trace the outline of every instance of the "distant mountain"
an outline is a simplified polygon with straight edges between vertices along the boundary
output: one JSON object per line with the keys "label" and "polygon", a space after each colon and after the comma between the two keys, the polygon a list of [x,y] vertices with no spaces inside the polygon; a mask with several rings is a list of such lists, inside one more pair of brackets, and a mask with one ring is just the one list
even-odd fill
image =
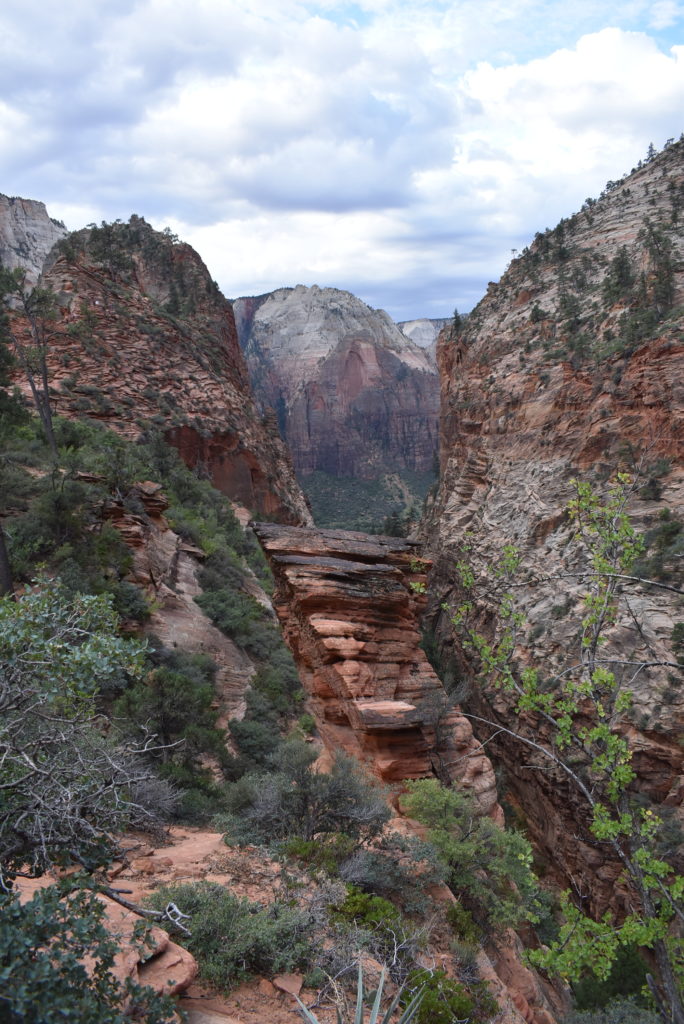
{"label": "distant mountain", "polygon": [[439,318],[435,319],[422,318],[413,320],[396,323],[398,327],[413,343],[423,348],[434,351],[439,334],[444,327],[451,322],[451,318]]}
{"label": "distant mountain", "polygon": [[34,200],[6,196],[0,193],[0,264],[10,269],[21,266],[27,270],[27,279],[31,284],[35,283],[41,271],[46,257],[55,243],[68,234],[67,230],[62,223],[49,217],[44,203]]}
{"label": "distant mountain", "polygon": [[[186,462],[211,478],[217,489],[264,517],[304,523],[310,518],[285,448],[274,426],[259,416],[251,393],[246,365],[238,343],[231,305],[218,289],[196,251],[167,232],[157,232],[142,217],[68,233],[49,218],[42,202],[0,198],[0,236],[5,264],[26,266],[34,279],[54,294],[59,317],[51,333],[47,361],[53,410],[68,417],[97,419],[133,440],[153,427],[178,449]],[[28,324],[15,312],[13,326],[31,344]],[[28,391],[21,373],[17,372],[17,383]]]}
{"label": "distant mountain", "polygon": [[[328,477],[375,481],[389,474],[432,476],[437,448],[438,382],[436,368],[429,355],[406,336],[385,312],[372,309],[348,291],[299,285],[254,298],[239,298],[233,303],[238,333],[247,359],[255,395],[264,408],[274,408],[283,437],[289,445],[297,472],[303,480],[317,472]],[[408,503],[418,495],[409,486]]]}

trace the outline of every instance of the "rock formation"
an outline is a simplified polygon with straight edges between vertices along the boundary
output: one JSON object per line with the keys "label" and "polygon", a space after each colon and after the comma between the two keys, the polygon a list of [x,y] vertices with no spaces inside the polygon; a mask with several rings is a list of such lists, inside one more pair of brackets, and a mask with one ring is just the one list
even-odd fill
{"label": "rock formation", "polygon": [[32,285],[36,283],[41,271],[46,257],[54,245],[68,233],[63,224],[49,217],[45,206],[42,202],[7,196],[0,194],[0,265],[12,269],[22,266],[27,272],[27,281]]}
{"label": "rock formation", "polygon": [[432,470],[437,442],[438,386],[435,367],[426,352],[410,341],[383,311],[373,310],[349,293],[331,288],[298,286],[255,298],[240,298],[233,303],[240,340],[247,358],[255,393],[262,406],[275,410],[281,430],[289,445],[298,474],[305,475],[317,470],[336,476],[372,479],[389,470],[428,473]]}
{"label": "rock formation", "polygon": [[[308,522],[311,518],[293,474],[290,459],[273,423],[259,415],[251,395],[246,367],[238,343],[231,306],[222,296],[196,251],[167,233],[156,232],[140,218],[133,216],[128,224],[119,223],[73,233],[51,252],[40,283],[55,293],[58,315],[56,322],[47,324],[49,340],[47,359],[53,410],[66,416],[98,419],[131,439],[155,427],[174,445],[187,463],[205,473],[220,491],[259,514],[292,522]],[[15,330],[26,329],[20,318],[15,318]],[[19,373],[16,383],[27,388]]]}
{"label": "rock formation", "polygon": [[439,333],[450,323],[450,318],[419,318],[419,319],[396,323],[401,331],[415,344],[427,350],[430,357],[434,354]]}
{"label": "rock formation", "polygon": [[261,523],[254,528],[270,561],[276,580],[275,606],[299,670],[323,742],[331,752],[341,749],[354,754],[386,782],[436,775],[446,780],[457,779],[473,791],[484,814],[492,812],[496,803],[495,780],[489,759],[473,739],[469,723],[447,704],[444,689],[421,648],[417,613],[422,606],[426,564],[420,557],[414,541],[343,531],[293,528]]}
{"label": "rock formation", "polygon": [[[448,329],[441,336],[439,352],[442,388],[442,474],[439,492],[422,530],[435,564],[430,620],[440,638],[444,660],[464,677],[471,671],[467,652],[460,651],[442,603],[455,606],[461,598],[454,562],[467,557],[478,580],[484,579],[487,565],[497,564],[505,543],[519,547],[526,570],[548,582],[517,593],[526,616],[528,636],[517,657],[543,666],[545,675],[560,667],[573,651],[582,614],[581,589],[573,579],[547,579],[576,569],[583,559],[567,547],[573,531],[564,510],[573,493],[572,477],[590,480],[599,490],[615,468],[630,470],[640,487],[632,506],[633,523],[650,537],[667,563],[667,545],[657,532],[665,520],[676,537],[684,511],[684,320],[684,248],[679,211],[684,204],[684,143],[679,142],[620,182],[610,182],[600,200],[586,202],[583,211],[536,238],[468,317],[460,335]],[[546,854],[550,872],[566,885],[570,878],[590,891],[593,908],[599,913],[614,902],[619,865],[606,863],[601,847],[577,841],[577,822],[583,814],[571,790],[552,774],[521,768],[521,747],[498,735],[487,749],[505,767],[510,799],[519,808],[536,843]],[[621,683],[634,691],[634,707],[621,726],[631,741],[643,796],[659,805],[665,814],[681,818],[684,702],[681,673],[655,665],[636,674],[616,666]],[[629,587],[625,613],[612,631],[608,651],[616,658],[674,663],[673,629],[682,616],[677,597],[645,588]],[[466,703],[467,711],[509,726],[514,716],[506,697],[474,687]],[[663,568],[677,580],[675,561]],[[492,610],[481,606],[482,622]]]}

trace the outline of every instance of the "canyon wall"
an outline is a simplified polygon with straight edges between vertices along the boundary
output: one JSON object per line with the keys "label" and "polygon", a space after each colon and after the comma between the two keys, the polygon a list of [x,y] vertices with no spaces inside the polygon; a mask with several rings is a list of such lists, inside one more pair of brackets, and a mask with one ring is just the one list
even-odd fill
{"label": "canyon wall", "polygon": [[[542,581],[514,592],[525,619],[525,636],[514,653],[519,665],[536,664],[548,678],[576,657],[583,605],[577,571],[586,566],[586,555],[575,542],[573,526],[565,510],[574,493],[573,477],[588,481],[601,493],[617,468],[630,473],[635,482],[630,511],[633,523],[647,541],[645,572],[681,588],[681,546],[684,511],[684,243],[680,213],[684,208],[684,143],[675,143],[620,182],[610,182],[598,201],[587,200],[581,212],[536,237],[457,330],[448,327],[441,335],[439,350],[442,394],[440,489],[422,525],[427,553],[435,560],[427,624],[436,634],[446,672],[456,684],[467,711],[494,724],[479,727],[494,761],[504,767],[508,802],[516,807],[557,881],[585,890],[596,913],[616,903],[620,865],[608,862],[603,847],[585,836],[586,816],[573,789],[560,775],[539,769],[529,751],[495,727],[519,727],[509,696],[482,688],[474,679],[473,656],[460,646],[451,613],[465,597],[455,563],[467,560],[481,594],[506,545],[515,545],[522,554],[525,577]],[[674,826],[682,819],[684,694],[676,644],[682,618],[681,597],[663,590],[626,585],[619,618],[605,648],[621,686],[633,690],[634,707],[621,718],[620,730],[631,742],[642,798],[653,802]],[[487,633],[493,623],[494,607],[483,597],[478,607],[480,627]],[[531,738],[544,735],[543,724],[531,718],[521,723]],[[644,661],[650,666],[637,672],[626,663]]]}
{"label": "canyon wall", "polygon": [[262,406],[274,409],[281,431],[291,450],[296,470],[304,476],[318,470],[334,476],[373,479],[383,472],[409,470],[421,473],[431,473],[437,448],[438,384],[436,369],[430,356],[403,334],[384,311],[371,309],[350,293],[331,288],[298,286],[293,289],[281,289],[266,296],[236,299],[234,307],[241,342],[247,358],[255,393]]}
{"label": "canyon wall", "polygon": [[0,194],[0,265],[10,269],[21,267],[26,270],[27,282],[32,285],[37,282],[46,257],[54,245],[68,233],[63,224],[49,217],[45,206],[42,202],[16,197],[10,197]]}
{"label": "canyon wall", "polygon": [[[39,283],[55,295],[56,319],[46,322],[47,362],[52,407],[66,417],[96,419],[132,439],[155,429],[176,446],[187,464],[208,476],[220,491],[258,514],[290,522],[308,523],[311,517],[293,473],[290,457],[273,422],[258,412],[250,391],[248,373],[238,342],[231,305],[219,291],[197,253],[167,232],[155,232],[142,218],[132,217],[128,224],[118,223],[72,233],[51,251]],[[26,321],[15,314],[14,329],[30,344]],[[17,372],[16,382],[29,393],[24,378]]]}

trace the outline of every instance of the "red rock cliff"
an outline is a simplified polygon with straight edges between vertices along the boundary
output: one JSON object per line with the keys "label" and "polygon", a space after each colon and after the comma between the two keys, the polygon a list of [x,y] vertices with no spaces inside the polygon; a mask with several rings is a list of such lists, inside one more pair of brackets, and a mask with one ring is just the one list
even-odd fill
{"label": "red rock cliff", "polygon": [[260,523],[254,528],[270,561],[276,581],[275,606],[296,661],[322,740],[331,752],[340,749],[352,752],[386,782],[436,775],[446,780],[457,779],[473,791],[484,814],[492,812],[496,803],[495,779],[489,760],[473,738],[470,725],[457,710],[446,708],[444,689],[421,649],[417,613],[422,606],[426,564],[419,557],[416,543],[407,540],[345,531],[292,528]]}
{"label": "red rock cliff", "polygon": [[[526,566],[538,577],[560,575],[576,567],[568,562],[572,529],[564,510],[573,493],[571,478],[589,479],[598,489],[616,467],[639,475],[642,486],[632,505],[633,522],[641,532],[657,529],[663,507],[677,524],[684,517],[684,318],[684,245],[679,211],[684,201],[684,143],[677,143],[621,182],[610,183],[600,201],[586,203],[583,211],[537,238],[475,308],[459,333],[443,332],[439,352],[442,392],[442,477],[438,496],[423,525],[429,553],[435,562],[431,621],[441,639],[443,655],[462,676],[472,673],[467,652],[460,651],[441,603],[456,605],[460,598],[454,563],[466,553],[478,579],[499,559],[505,543],[518,546]],[[558,881],[585,884],[597,912],[614,902],[619,866],[605,862],[601,847],[577,837],[583,813],[571,789],[548,772],[529,770],[527,752],[495,733],[488,749],[493,759],[505,765],[510,799],[518,805]],[[682,674],[654,664],[630,680],[628,671],[618,672],[621,683],[634,689],[634,708],[621,727],[631,740],[641,791],[668,814],[681,818],[684,705]],[[565,663],[575,643],[582,613],[581,588],[566,578],[518,592],[527,620],[525,646],[516,653],[549,674]],[[676,596],[632,586],[607,649],[616,659],[674,663],[673,628],[683,615]],[[465,709],[505,726],[515,720],[509,701],[474,686]],[[484,624],[490,611],[484,603],[480,610]]]}
{"label": "red rock cliff", "polygon": [[140,218],[134,216],[127,225],[119,223],[74,233],[52,252],[40,283],[56,295],[58,319],[50,328],[48,362],[52,402],[56,411],[67,416],[96,418],[133,439],[154,425],[178,448],[186,462],[203,470],[220,490],[257,513],[290,522],[310,522],[310,516],[294,476],[289,456],[273,423],[260,417],[252,399],[246,367],[238,342],[231,306],[218,289],[196,251],[165,233],[156,232]]}

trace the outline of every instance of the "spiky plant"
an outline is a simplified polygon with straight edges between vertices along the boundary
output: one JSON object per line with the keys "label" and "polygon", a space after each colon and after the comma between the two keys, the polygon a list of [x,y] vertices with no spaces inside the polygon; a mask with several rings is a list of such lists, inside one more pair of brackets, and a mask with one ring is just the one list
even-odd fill
{"label": "spiky plant", "polygon": [[[368,1024],[390,1024],[392,1016],[398,1006],[402,992],[401,988],[397,993],[380,1021],[380,1012],[382,995],[385,979],[385,972],[383,968],[375,996]],[[420,989],[403,1011],[396,1024],[409,1024],[416,1016],[424,995],[424,989]],[[348,1024],[364,1024],[363,998],[364,994],[362,967],[359,963],[356,1006],[353,1020]],[[319,1024],[318,1018],[296,997],[299,1007],[304,1019],[309,1024]],[[337,1018],[338,1024],[345,1024],[339,1006],[337,1012]]]}

